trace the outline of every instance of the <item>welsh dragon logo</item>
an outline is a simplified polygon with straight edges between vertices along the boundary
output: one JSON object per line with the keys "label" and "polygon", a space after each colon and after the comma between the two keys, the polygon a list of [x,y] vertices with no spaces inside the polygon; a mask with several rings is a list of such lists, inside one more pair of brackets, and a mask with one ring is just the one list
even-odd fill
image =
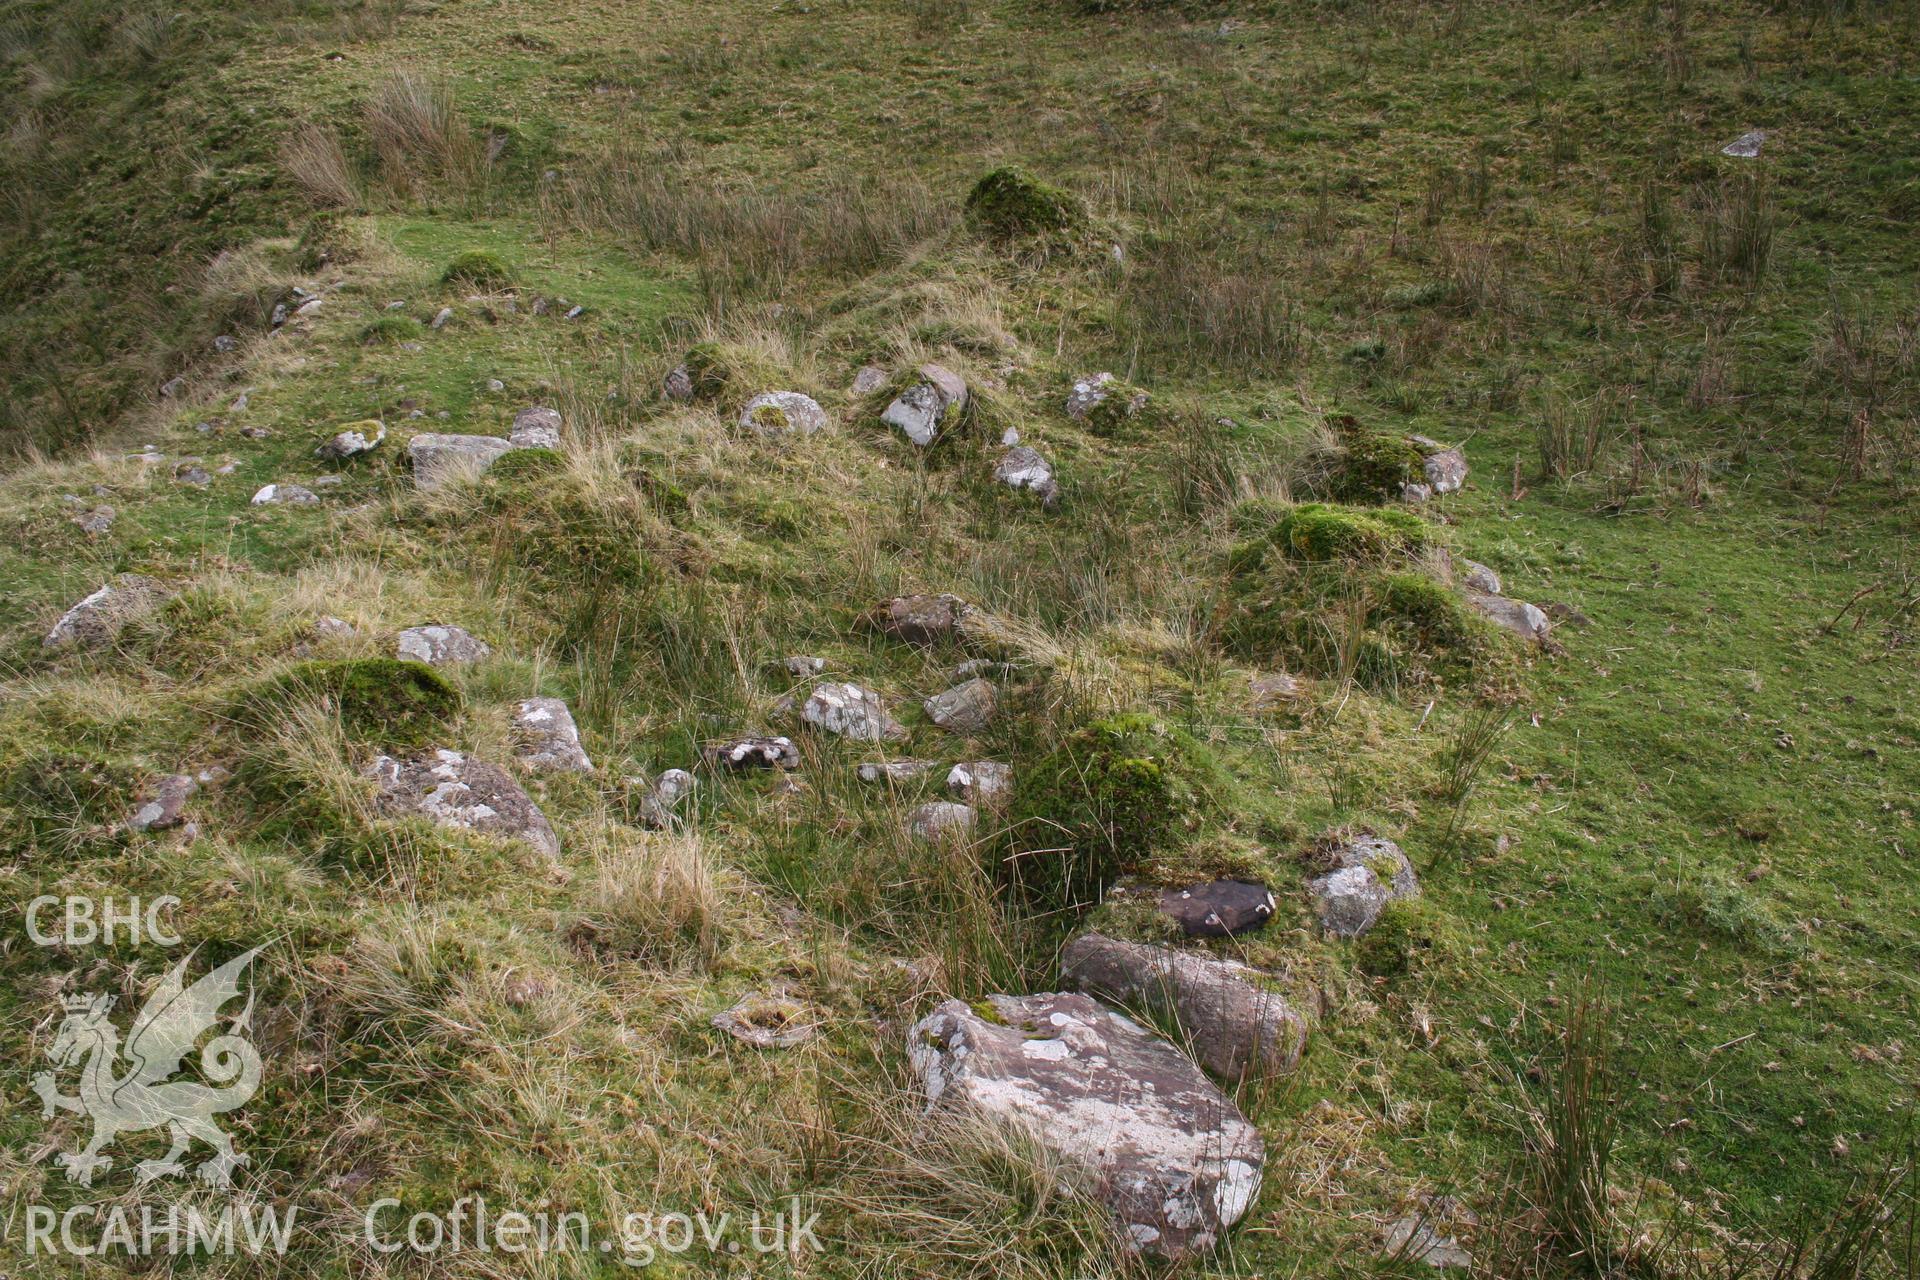
{"label": "welsh dragon logo", "polygon": [[65,1017],[46,1055],[58,1068],[80,1065],[79,1095],[60,1094],[54,1071],[41,1071],[31,1080],[48,1119],[60,1109],[90,1116],[95,1126],[90,1141],[79,1152],[62,1152],[56,1160],[71,1182],[90,1187],[94,1174],[109,1171],[114,1161],[101,1150],[120,1135],[166,1126],[172,1146],[164,1158],[139,1162],[136,1179],[142,1183],[186,1173],[182,1158],[195,1138],[213,1149],[213,1157],[197,1166],[194,1176],[211,1187],[230,1188],[233,1170],[247,1160],[211,1118],[244,1105],[254,1095],[261,1077],[261,1060],[248,1038],[254,998],[249,987],[245,1008],[200,1049],[200,1071],[211,1084],[171,1079],[205,1033],[217,1027],[221,1007],[240,996],[239,978],[261,949],[245,952],[186,987],[182,981],[191,954],[167,973],[134,1019],[123,1049],[119,1031],[107,1017],[115,1001],[111,995],[72,995],[63,998]]}

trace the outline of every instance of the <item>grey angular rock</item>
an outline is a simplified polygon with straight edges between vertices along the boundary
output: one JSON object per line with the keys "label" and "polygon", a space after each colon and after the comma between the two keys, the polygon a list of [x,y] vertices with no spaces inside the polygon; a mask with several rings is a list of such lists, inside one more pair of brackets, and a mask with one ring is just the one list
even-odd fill
{"label": "grey angular rock", "polygon": [[891,402],[881,415],[883,422],[897,428],[914,444],[923,447],[931,445],[952,416],[964,409],[968,401],[968,391],[965,381],[956,374],[936,364],[925,364],[918,369],[922,380],[909,387]]}
{"label": "grey angular rock", "polygon": [[663,380],[662,392],[666,399],[680,403],[690,402],[694,397],[694,389],[690,373],[685,364],[680,364],[670,371]]}
{"label": "grey angular rock", "polygon": [[213,347],[218,354],[227,354],[236,350],[238,346],[237,340],[231,336],[222,334],[216,336],[213,340]]}
{"label": "grey angular rock", "polygon": [[1309,882],[1309,890],[1323,930],[1334,937],[1352,939],[1366,933],[1390,901],[1419,895],[1419,887],[1410,861],[1395,842],[1374,836],[1358,836],[1327,852],[1329,869]]}
{"label": "grey angular rock", "polygon": [[1443,448],[1427,454],[1423,461],[1423,470],[1428,484],[1436,495],[1459,491],[1470,471],[1464,453],[1457,449]]}
{"label": "grey angular rock", "polygon": [[413,465],[415,485],[420,490],[431,491],[457,479],[468,478],[482,473],[501,457],[515,447],[510,441],[496,437],[474,435],[422,433],[408,442],[408,453]]}
{"label": "grey angular rock", "polygon": [[934,801],[920,806],[911,811],[907,817],[906,828],[911,837],[926,842],[935,843],[950,837],[962,837],[971,832],[976,822],[976,811],[968,805],[944,801]]}
{"label": "grey angular rock", "polygon": [[955,764],[948,773],[946,782],[949,792],[962,798],[966,803],[981,807],[996,807],[1010,797],[1013,785],[1013,772],[1010,766],[996,761],[972,761]]}
{"label": "grey angular rock", "polygon": [[924,775],[937,767],[937,761],[916,759],[861,763],[857,769],[857,776],[862,782],[877,783],[882,781],[897,782],[909,781]]}
{"label": "grey angular rock", "polygon": [[784,659],[782,664],[788,675],[803,678],[820,674],[826,666],[825,659],[816,656],[804,655],[791,655]]}
{"label": "grey angular rock", "polygon": [[695,790],[697,783],[693,775],[684,769],[672,768],[664,771],[653,781],[641,802],[641,813],[643,821],[648,827],[657,829],[670,827],[679,822],[678,807],[681,801]]}
{"label": "grey angular rock", "polygon": [[1547,645],[1553,625],[1542,610],[1528,603],[1469,589],[1464,592],[1464,597],[1469,606],[1482,616],[1519,637],[1540,645]]}
{"label": "grey angular rock", "polygon": [[431,665],[477,661],[492,653],[489,646],[460,627],[440,624],[426,624],[402,630],[397,637],[396,656],[401,659],[418,661]]}
{"label": "grey angular rock", "polygon": [[1741,135],[1721,148],[1721,154],[1737,158],[1758,158],[1769,135],[1766,130],[1751,130]]}
{"label": "grey angular rock", "polygon": [[982,678],[976,678],[925,699],[923,705],[925,712],[936,725],[956,733],[969,734],[982,732],[990,725],[997,711],[997,691],[992,683]]}
{"label": "grey angular rock", "polygon": [[952,594],[917,594],[895,598],[882,604],[867,616],[868,625],[890,637],[918,644],[931,644],[956,636],[972,607]]}
{"label": "grey angular rock", "polygon": [[454,314],[452,307],[443,307],[433,318],[430,324],[430,328],[437,331],[443,329],[452,319]]}
{"label": "grey angular rock", "polygon": [[421,815],[440,826],[523,840],[551,858],[559,853],[559,841],[543,812],[506,771],[494,765],[469,759],[460,752],[442,748],[416,759],[403,760],[381,754],[363,772],[379,786],[378,808],[393,816]]}
{"label": "grey angular rock", "polygon": [[1001,457],[994,470],[994,480],[1018,490],[1029,490],[1040,498],[1043,506],[1051,507],[1058,502],[1059,488],[1052,466],[1042,455],[1030,447],[1020,446],[1011,449]]}
{"label": "grey angular rock", "polygon": [[1451,1232],[1459,1225],[1477,1225],[1479,1218],[1455,1198],[1448,1196],[1422,1196],[1415,1212],[1401,1216],[1390,1225],[1385,1235],[1383,1253],[1385,1257],[1420,1262],[1437,1269],[1473,1267],[1473,1257]]}
{"label": "grey angular rock", "polygon": [[519,760],[533,772],[594,772],[594,766],[581,745],[578,729],[565,702],[559,698],[537,697],[520,701],[514,715],[514,729],[522,747]]}
{"label": "grey angular rock", "polygon": [[170,379],[163,383],[159,389],[159,395],[163,398],[173,398],[183,393],[186,387],[186,380],[183,374]]}
{"label": "grey angular rock", "polygon": [[708,746],[704,751],[705,759],[717,767],[736,772],[764,769],[792,770],[799,767],[800,757],[795,744],[785,736],[769,737],[746,737]]}
{"label": "grey angular rock", "polygon": [[346,620],[329,615],[323,615],[315,619],[310,629],[312,636],[319,640],[338,640],[350,638],[357,634],[353,625]]}
{"label": "grey angular rock", "polygon": [[1259,1192],[1265,1153],[1260,1135],[1233,1104],[1184,1055],[1137,1024],[1082,994],[1043,994],[1027,996],[990,995],[991,1018],[950,999],[908,1031],[909,1061],[921,1082],[930,1110],[949,1107],[983,1124],[1030,1137],[1086,1175],[1091,1190],[1112,1214],[1121,1239],[1131,1248],[1174,1259],[1209,1249],[1251,1206]]}
{"label": "grey angular rock", "polygon": [[1262,929],[1272,918],[1275,908],[1274,897],[1266,885],[1251,881],[1221,879],[1163,892],[1159,900],[1159,910],[1180,925],[1189,937],[1226,937]]}
{"label": "grey angular rock", "polygon": [[754,991],[711,1019],[711,1025],[745,1043],[761,1049],[783,1049],[795,1047],[812,1039],[818,1032],[819,1018],[798,1001],[784,995]]}
{"label": "grey angular rock", "polygon": [[271,483],[256,491],[250,501],[250,505],[315,505],[321,500],[312,490],[298,484],[284,483]]}
{"label": "grey angular rock", "polygon": [[1065,987],[1133,1008],[1174,1015],[1199,1063],[1218,1078],[1229,1083],[1284,1074],[1298,1066],[1307,1039],[1307,1023],[1281,995],[1256,985],[1257,971],[1235,962],[1197,953],[1123,941],[1088,932],[1072,940],[1061,954],[1061,981]]}
{"label": "grey angular rock", "polygon": [[514,417],[508,439],[514,448],[558,448],[561,441],[562,419],[557,411],[542,405],[521,409]]}
{"label": "grey angular rock", "polygon": [[907,737],[907,731],[890,716],[880,695],[874,691],[849,682],[825,682],[816,686],[798,709],[803,721],[824,731],[859,741],[899,740]]}
{"label": "grey angular rock", "polygon": [[153,786],[148,796],[128,821],[129,828],[135,831],[165,830],[180,826],[185,820],[185,807],[188,800],[199,790],[199,783],[193,776],[181,774],[163,776]]}
{"label": "grey angular rock", "polygon": [[886,369],[873,365],[866,365],[857,371],[851,386],[852,394],[860,396],[869,395],[883,387],[889,378]]}
{"label": "grey angular rock", "polygon": [[211,484],[212,476],[205,468],[196,464],[190,463],[175,467],[174,481],[191,486],[203,488]]}
{"label": "grey angular rock", "polygon": [[316,448],[316,455],[324,459],[341,460],[371,451],[383,442],[386,437],[386,431],[383,423],[373,422],[371,435],[366,429],[367,424],[361,424],[341,430]]}
{"label": "grey angular rock", "polygon": [[1290,674],[1279,672],[1259,672],[1249,677],[1249,688],[1253,709],[1262,710],[1299,699],[1303,691],[1300,680]]}
{"label": "grey angular rock", "polygon": [[103,505],[82,512],[71,517],[72,522],[88,535],[100,535],[108,532],[117,513],[114,507]]}
{"label": "grey angular rock", "polygon": [[[1082,422],[1100,405],[1106,402],[1114,392],[1117,379],[1109,372],[1100,372],[1075,381],[1069,391],[1065,407],[1069,417]],[[1124,410],[1125,417],[1133,417],[1145,406],[1148,397],[1145,391],[1134,391]]]}
{"label": "grey angular rock", "polygon": [[737,424],[743,429],[767,435],[793,434],[812,435],[828,425],[827,413],[817,402],[802,393],[791,391],[774,391],[756,395],[742,408]]}
{"label": "grey angular rock", "polygon": [[44,647],[54,649],[69,647],[95,648],[111,642],[127,625],[156,611],[165,599],[165,593],[155,580],[139,575],[123,575],[115,581],[104,585],[69,608],[43,639]]}
{"label": "grey angular rock", "polygon": [[1461,563],[1464,571],[1461,581],[1466,588],[1496,597],[1502,594],[1502,585],[1497,573],[1487,566],[1475,561],[1463,559]]}

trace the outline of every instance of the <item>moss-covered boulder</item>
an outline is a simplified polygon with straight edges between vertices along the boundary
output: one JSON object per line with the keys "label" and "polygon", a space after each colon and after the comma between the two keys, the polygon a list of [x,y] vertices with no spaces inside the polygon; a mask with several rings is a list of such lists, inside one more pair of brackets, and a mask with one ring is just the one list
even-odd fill
{"label": "moss-covered boulder", "polygon": [[965,209],[968,225],[978,232],[1004,239],[1063,233],[1085,222],[1086,214],[1081,201],[1073,194],[1041,180],[1017,166],[1001,166],[980,177],[967,199]]}

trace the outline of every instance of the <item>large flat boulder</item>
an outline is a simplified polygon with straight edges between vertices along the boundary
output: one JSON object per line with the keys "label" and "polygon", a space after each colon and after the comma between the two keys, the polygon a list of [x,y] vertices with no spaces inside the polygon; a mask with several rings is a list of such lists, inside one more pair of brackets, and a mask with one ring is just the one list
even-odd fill
{"label": "large flat boulder", "polygon": [[155,580],[139,575],[123,575],[113,582],[105,584],[70,607],[43,638],[43,645],[51,650],[71,647],[91,649],[111,643],[128,624],[152,614],[165,601],[165,592]]}
{"label": "large flat boulder", "polygon": [[815,687],[799,709],[801,719],[819,729],[858,741],[888,741],[904,739],[908,732],[890,716],[881,696],[875,691],[848,682],[823,682]]}
{"label": "large flat boulder", "polygon": [[1092,1193],[1110,1209],[1121,1236],[1131,1248],[1174,1259],[1214,1247],[1223,1232],[1246,1213],[1258,1194],[1264,1163],[1263,1139],[1237,1108],[1184,1054],[1131,1020],[1083,994],[991,995],[979,1011],[958,1000],[947,1000],[908,1032],[908,1056],[923,1086],[929,1110],[949,1107],[989,1125],[1024,1134],[1087,1174]]}
{"label": "large flat boulder", "polygon": [[440,826],[524,841],[550,857],[559,854],[558,837],[540,809],[512,777],[498,766],[474,760],[450,749],[437,749],[422,758],[402,759],[379,755],[363,772],[379,786],[378,807],[395,816],[422,816]]}
{"label": "large flat boulder", "polygon": [[1061,981],[1070,988],[1133,1008],[1172,1014],[1190,1039],[1196,1060],[1216,1077],[1229,1082],[1283,1074],[1297,1067],[1306,1043],[1306,1022],[1281,995],[1257,985],[1258,972],[1235,962],[1199,953],[1128,942],[1089,932],[1074,939],[1062,952]]}
{"label": "large flat boulder", "polygon": [[452,482],[481,474],[502,456],[516,447],[511,441],[497,437],[474,435],[425,433],[413,437],[407,447],[413,467],[416,488],[430,492]]}

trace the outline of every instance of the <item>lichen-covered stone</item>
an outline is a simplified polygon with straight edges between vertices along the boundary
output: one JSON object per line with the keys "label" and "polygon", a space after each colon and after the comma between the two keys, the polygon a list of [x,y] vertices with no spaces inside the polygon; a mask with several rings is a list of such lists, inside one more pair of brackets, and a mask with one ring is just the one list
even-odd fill
{"label": "lichen-covered stone", "polygon": [[1159,910],[1179,924],[1189,937],[1226,937],[1262,929],[1272,918],[1275,908],[1274,897],[1266,885],[1245,880],[1221,879],[1210,882],[1166,891],[1159,896]]}
{"label": "lichen-covered stone", "polygon": [[938,761],[917,759],[904,759],[895,761],[865,762],[858,766],[857,775],[860,780],[868,783],[909,781],[925,774],[937,767]]}
{"label": "lichen-covered stone", "polygon": [[550,857],[559,854],[559,841],[544,814],[522,788],[499,766],[469,759],[460,752],[442,748],[418,759],[404,760],[381,754],[364,771],[379,786],[379,808],[395,816],[418,815],[445,827],[522,840]]}
{"label": "lichen-covered stone", "polygon": [[496,437],[476,435],[423,433],[408,442],[408,453],[413,465],[415,486],[420,490],[430,491],[457,480],[480,475],[502,456],[516,448],[510,441]]}
{"label": "lichen-covered stone", "polygon": [[767,435],[801,434],[811,435],[824,428],[829,421],[825,410],[810,397],[795,391],[775,391],[755,395],[742,409],[738,421],[741,429]]}
{"label": "lichen-covered stone", "polygon": [[695,776],[683,769],[674,768],[663,771],[649,786],[641,802],[641,818],[648,827],[658,829],[672,827],[680,821],[678,809],[681,801],[696,789],[697,783]]}
{"label": "lichen-covered stone", "polygon": [[1502,583],[1496,572],[1487,566],[1475,561],[1462,559],[1461,564],[1463,571],[1461,581],[1466,588],[1491,596],[1498,596],[1502,594]]}
{"label": "lichen-covered stone", "polygon": [[933,644],[956,636],[971,607],[957,595],[943,594],[919,594],[897,597],[880,605],[867,616],[866,623],[886,636],[916,644]]}
{"label": "lichen-covered stone", "polygon": [[935,801],[921,805],[909,813],[906,824],[907,832],[916,839],[934,844],[950,837],[963,837],[971,832],[976,822],[976,811],[968,805],[945,801]]}
{"label": "lichen-covered stone", "polygon": [[283,483],[271,483],[259,489],[251,499],[251,505],[314,505],[320,501],[319,496],[307,488],[297,484]]}
{"label": "lichen-covered stone", "polygon": [[1420,891],[1412,865],[1397,843],[1375,836],[1357,836],[1328,850],[1324,858],[1330,869],[1310,881],[1309,888],[1322,928],[1333,937],[1356,939],[1372,927],[1389,901],[1416,896]]}
{"label": "lichen-covered stone", "polygon": [[1306,1022],[1281,995],[1256,985],[1257,972],[1237,962],[1171,948],[1127,942],[1091,933],[1074,938],[1061,953],[1061,982],[1069,988],[1133,1008],[1173,1015],[1190,1043],[1197,1061],[1218,1078],[1229,1083],[1283,1074],[1298,1066],[1307,1038]]}
{"label": "lichen-covered stone", "polygon": [[514,417],[508,438],[508,443],[517,449],[557,449],[561,443],[562,417],[556,410],[543,406],[533,406],[520,410]]}
{"label": "lichen-covered stone", "polygon": [[113,582],[104,585],[69,608],[44,638],[43,645],[52,650],[66,647],[93,648],[109,643],[131,622],[152,615],[165,599],[165,593],[155,580],[139,575],[123,575]]}
{"label": "lichen-covered stone", "polygon": [[385,423],[370,419],[344,425],[329,439],[316,448],[315,453],[324,459],[341,460],[371,451],[383,442],[386,436]]}
{"label": "lichen-covered stone", "polygon": [[1017,490],[1031,491],[1041,499],[1043,507],[1051,508],[1058,502],[1059,488],[1053,468],[1044,456],[1030,447],[1017,446],[1008,450],[997,463],[993,472],[995,480]]}
{"label": "lichen-covered stone", "polygon": [[184,774],[166,775],[155,782],[144,800],[129,820],[128,825],[134,831],[166,830],[181,826],[185,819],[186,802],[199,790],[199,783],[193,776]]}
{"label": "lichen-covered stone", "polygon": [[1092,1192],[1110,1211],[1122,1239],[1132,1248],[1175,1259],[1209,1249],[1252,1206],[1260,1188],[1265,1153],[1260,1134],[1188,1058],[1138,1024],[1082,994],[990,995],[980,1012],[957,1000],[945,1002],[908,1032],[908,1053],[931,1110],[946,1107],[1007,1132],[1026,1135],[1086,1175]]}
{"label": "lichen-covered stone", "polygon": [[899,740],[907,736],[907,731],[890,716],[880,695],[875,691],[847,682],[825,682],[815,687],[799,708],[800,717],[805,722],[827,732],[859,741]]}
{"label": "lichen-covered stone", "polygon": [[934,724],[955,733],[968,734],[983,732],[991,723],[997,711],[997,691],[992,683],[982,678],[976,678],[925,699],[922,707]]}
{"label": "lichen-covered stone", "polygon": [[959,375],[939,365],[930,363],[921,366],[918,372],[922,380],[910,386],[892,401],[882,413],[882,421],[900,430],[913,444],[923,447],[931,445],[939,435],[966,407],[969,397],[967,385]]}
{"label": "lichen-covered stone", "polygon": [[434,665],[476,661],[486,657],[492,652],[489,646],[459,626],[429,624],[405,629],[399,633],[396,644],[398,658]]}
{"label": "lichen-covered stone", "polygon": [[1468,588],[1464,593],[1465,601],[1475,612],[1522,639],[1544,646],[1548,644],[1551,635],[1552,623],[1543,611],[1531,604]]}
{"label": "lichen-covered stone", "polygon": [[518,759],[533,772],[594,772],[594,766],[581,745],[579,731],[564,700],[550,697],[536,697],[519,702],[514,717],[514,728],[522,748]]}
{"label": "lichen-covered stone", "polygon": [[1006,764],[993,761],[973,761],[955,764],[948,773],[946,782],[949,792],[976,806],[996,807],[1006,802],[1011,794],[1014,780],[1013,770]]}
{"label": "lichen-covered stone", "polygon": [[795,1047],[810,1040],[817,1034],[820,1019],[798,1001],[783,995],[754,991],[712,1018],[711,1023],[714,1027],[751,1046],[763,1049],[783,1049]]}
{"label": "lichen-covered stone", "polygon": [[705,748],[704,755],[708,762],[725,770],[739,772],[763,769],[791,770],[799,767],[800,759],[796,745],[786,736],[745,737],[711,745]]}

